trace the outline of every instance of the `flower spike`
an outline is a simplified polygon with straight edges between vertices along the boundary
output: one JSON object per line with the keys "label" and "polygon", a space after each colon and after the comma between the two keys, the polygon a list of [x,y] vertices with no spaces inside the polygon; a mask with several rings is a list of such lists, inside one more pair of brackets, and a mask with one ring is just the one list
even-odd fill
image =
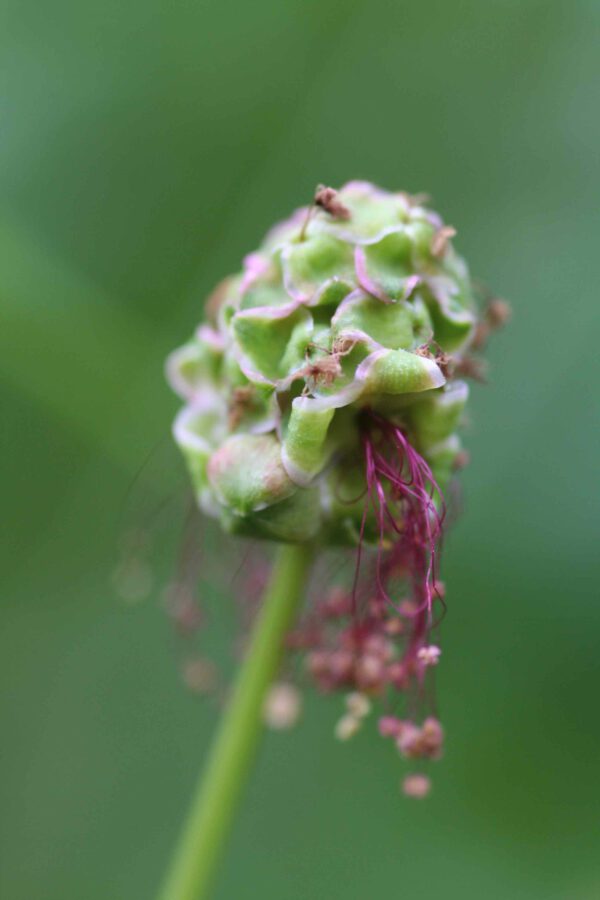
{"label": "flower spike", "polygon": [[[338,190],[320,184],[311,203],[271,230],[259,248],[245,257],[241,273],[224,281],[207,303],[207,321],[167,362],[167,378],[184,404],[172,430],[190,471],[198,505],[232,534],[295,545],[313,545],[326,552],[348,550],[355,555],[344,576],[314,585],[303,615],[287,638],[287,653],[303,655],[302,671],[323,691],[340,693],[346,699],[333,733],[344,742],[361,730],[373,705],[378,707],[379,732],[394,742],[403,759],[428,761],[441,757],[444,735],[433,704],[431,682],[442,652],[432,634],[445,607],[444,588],[438,577],[440,549],[447,517],[444,491],[468,458],[457,435],[469,390],[462,377],[483,378],[483,367],[476,354],[493,330],[509,319],[505,302],[491,299],[480,317],[468,268],[452,246],[456,231],[427,206],[426,196],[387,192],[367,182],[351,181]],[[290,728],[299,715],[300,699],[287,674],[265,701],[264,715],[273,728]],[[423,798],[431,788],[427,776],[413,773],[403,780],[405,795]]]}

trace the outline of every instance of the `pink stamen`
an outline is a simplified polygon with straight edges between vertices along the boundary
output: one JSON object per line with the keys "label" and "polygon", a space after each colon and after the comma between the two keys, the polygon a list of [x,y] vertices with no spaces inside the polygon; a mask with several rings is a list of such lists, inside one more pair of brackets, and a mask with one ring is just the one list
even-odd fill
{"label": "pink stamen", "polygon": [[373,412],[369,412],[369,423],[362,433],[367,489],[361,533],[362,543],[367,512],[370,507],[374,514],[378,532],[378,540],[375,579],[378,595],[401,612],[406,612],[407,600],[399,607],[390,597],[388,583],[399,569],[408,572],[412,587],[410,624],[411,628],[403,661],[404,669],[410,669],[409,663],[417,662],[419,652],[426,644],[426,638],[432,624],[432,608],[434,597],[439,596],[436,587],[436,570],[438,547],[442,534],[445,508],[441,492],[427,462],[413,447],[401,428]]}

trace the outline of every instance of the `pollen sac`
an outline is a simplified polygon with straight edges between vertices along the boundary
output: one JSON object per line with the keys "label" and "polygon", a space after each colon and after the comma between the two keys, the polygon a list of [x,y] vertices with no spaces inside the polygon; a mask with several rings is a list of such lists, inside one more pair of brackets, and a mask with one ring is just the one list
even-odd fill
{"label": "pollen sac", "polygon": [[244,259],[242,272],[223,281],[206,304],[206,319],[186,345],[172,353],[167,363],[167,379],[184,404],[174,423],[174,436],[187,464],[199,505],[231,532],[285,542],[302,542],[316,538],[324,544],[350,545],[374,539],[377,527],[370,519],[363,523],[364,469],[361,450],[361,421],[367,409],[399,425],[428,463],[438,484],[444,487],[464,454],[457,433],[468,392],[467,384],[453,377],[472,342],[478,325],[469,271],[451,243],[455,233],[438,215],[405,193],[389,193],[365,182],[350,182],[338,191],[320,187],[314,205],[301,209],[271,230],[259,248]]}

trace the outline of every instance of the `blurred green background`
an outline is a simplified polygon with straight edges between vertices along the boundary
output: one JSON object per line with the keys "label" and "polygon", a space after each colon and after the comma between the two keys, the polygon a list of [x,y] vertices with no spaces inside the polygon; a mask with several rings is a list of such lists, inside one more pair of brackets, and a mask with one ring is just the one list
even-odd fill
{"label": "blurred green background", "polygon": [[[490,384],[475,389],[466,441],[474,460],[464,476],[465,511],[446,546],[444,576],[450,591],[438,692],[449,745],[427,803],[408,802],[398,793],[403,764],[369,728],[343,747],[331,739],[340,701],[312,697],[296,732],[267,737],[215,891],[216,900],[368,900],[383,897],[510,900],[589,900],[600,897],[600,788],[598,522],[593,487],[598,451],[591,434],[595,409],[599,164],[600,3],[596,2],[405,2],[310,0],[237,2],[8,0],[2,6],[2,124],[0,144],[0,349],[3,501],[2,588],[1,896],[7,900],[151,899],[162,874],[216,719],[216,710],[184,690],[158,586],[145,605],[126,606],[110,586],[122,514],[146,517],[162,498],[181,495],[186,478],[167,434],[177,403],[163,383],[162,358],[193,330],[209,289],[258,243],[269,224],[309,198],[316,183],[366,177],[389,188],[429,191],[447,220],[459,227],[458,246],[477,273],[514,304],[514,322],[492,345]],[[156,561],[159,586],[172,571],[181,525],[181,506],[174,502]],[[213,604],[225,623],[228,603]]]}

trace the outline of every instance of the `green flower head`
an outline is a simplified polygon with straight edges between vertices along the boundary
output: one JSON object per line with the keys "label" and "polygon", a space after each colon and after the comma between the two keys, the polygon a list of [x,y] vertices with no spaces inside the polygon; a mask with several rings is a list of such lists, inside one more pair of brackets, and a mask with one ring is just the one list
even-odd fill
{"label": "green flower head", "polygon": [[220,519],[227,531],[281,541],[350,545],[378,538],[377,515],[364,515],[365,471],[363,436],[377,418],[397,425],[430,468],[436,483],[444,487],[462,454],[456,432],[468,392],[466,383],[456,378],[466,351],[477,335],[473,290],[466,265],[450,243],[455,231],[418,199],[403,193],[389,193],[368,183],[354,181],[337,190],[318,188],[313,205],[299,210],[268,234],[259,249],[245,257],[242,272],[223,281],[206,305],[206,319],[190,341],[171,355],[167,364],[168,380],[185,403],[174,424],[174,436],[187,462],[199,504],[205,512]]}

